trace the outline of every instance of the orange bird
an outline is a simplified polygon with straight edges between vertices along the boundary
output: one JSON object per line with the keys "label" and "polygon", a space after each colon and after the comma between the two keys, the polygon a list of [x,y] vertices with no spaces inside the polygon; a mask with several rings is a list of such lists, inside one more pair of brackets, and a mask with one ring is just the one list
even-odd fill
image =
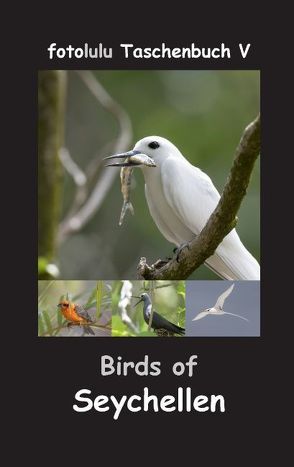
{"label": "orange bird", "polygon": [[[89,323],[94,323],[88,312],[81,306],[77,304],[73,303],[68,300],[62,300],[58,305],[64,317],[71,323],[76,324],[85,325]],[[94,331],[92,330],[90,326],[84,326],[85,333],[92,334],[90,335],[95,335]]]}

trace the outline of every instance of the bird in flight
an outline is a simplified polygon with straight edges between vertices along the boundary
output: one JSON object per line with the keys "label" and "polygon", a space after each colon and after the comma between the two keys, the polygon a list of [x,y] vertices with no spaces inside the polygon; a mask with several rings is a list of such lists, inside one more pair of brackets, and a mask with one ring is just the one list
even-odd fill
{"label": "bird in flight", "polygon": [[[219,202],[220,196],[208,175],[193,165],[185,158],[177,147],[167,139],[157,136],[150,136],[142,139],[136,143],[133,150],[125,153],[109,156],[104,159],[127,159],[122,164],[118,163],[108,164],[108,166],[140,167],[143,173],[145,181],[145,194],[150,213],[159,230],[166,239],[177,247],[179,252],[196,236],[198,236]],[[245,247],[234,228],[223,240],[212,255],[204,263],[223,279],[232,280],[260,280],[260,267],[257,261]],[[143,156],[147,156],[155,162],[153,166],[145,165]],[[132,163],[132,156],[137,158]]]}
{"label": "bird in flight", "polygon": [[[185,329],[179,326],[172,323],[155,311],[153,311],[153,316],[151,326],[151,328],[158,331],[160,330],[164,330],[171,334],[175,334],[184,335],[185,333]],[[148,326],[152,309],[152,302],[150,297],[147,293],[143,293],[140,297],[133,297],[141,299],[134,305],[137,306],[141,302],[143,302],[143,316],[145,321]]]}
{"label": "bird in flight", "polygon": [[234,287],[233,283],[230,287],[219,296],[214,306],[210,308],[208,308],[203,311],[202,311],[195,316],[192,321],[196,321],[201,319],[207,316],[208,315],[214,315],[218,316],[225,315],[230,315],[241,318],[242,319],[246,321],[248,321],[248,319],[236,314],[223,311],[223,309],[224,303],[227,297],[231,294]]}

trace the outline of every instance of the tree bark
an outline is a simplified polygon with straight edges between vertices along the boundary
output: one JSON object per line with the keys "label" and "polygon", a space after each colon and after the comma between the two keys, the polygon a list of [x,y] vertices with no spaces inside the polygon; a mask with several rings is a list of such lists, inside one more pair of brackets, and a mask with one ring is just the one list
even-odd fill
{"label": "tree bark", "polygon": [[[65,92],[66,84],[66,72],[55,70],[43,70],[38,72],[38,255],[47,263],[54,261],[56,250],[56,239],[57,229],[60,213],[60,202],[62,173],[59,152],[63,143],[64,125]],[[45,278],[47,272],[43,271],[42,278]]]}

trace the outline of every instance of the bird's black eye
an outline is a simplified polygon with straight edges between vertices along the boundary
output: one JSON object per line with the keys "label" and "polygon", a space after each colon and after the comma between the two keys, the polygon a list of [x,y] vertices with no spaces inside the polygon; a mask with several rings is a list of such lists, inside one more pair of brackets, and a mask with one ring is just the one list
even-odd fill
{"label": "bird's black eye", "polygon": [[158,142],[156,141],[154,141],[148,144],[149,148],[154,149],[158,148],[160,146]]}

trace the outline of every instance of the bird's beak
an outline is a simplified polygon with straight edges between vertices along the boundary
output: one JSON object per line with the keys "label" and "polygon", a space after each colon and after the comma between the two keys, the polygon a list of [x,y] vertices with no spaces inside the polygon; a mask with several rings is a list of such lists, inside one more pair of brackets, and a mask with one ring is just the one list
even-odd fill
{"label": "bird's beak", "polygon": [[137,150],[132,150],[127,152],[114,155],[106,157],[102,160],[121,159],[129,159],[126,161],[122,161],[124,162],[106,164],[105,167],[112,167],[110,166],[117,167],[133,167],[143,165],[145,164],[141,163],[140,163],[136,161],[132,161],[130,157],[137,155],[143,156],[147,156],[146,155]]}
{"label": "bird's beak", "polygon": [[60,308],[62,305],[61,303],[60,303],[56,306]]}
{"label": "bird's beak", "polygon": [[132,307],[135,308],[141,301],[142,303],[143,299],[139,297],[135,296],[132,296],[132,298],[140,298],[140,300]]}

